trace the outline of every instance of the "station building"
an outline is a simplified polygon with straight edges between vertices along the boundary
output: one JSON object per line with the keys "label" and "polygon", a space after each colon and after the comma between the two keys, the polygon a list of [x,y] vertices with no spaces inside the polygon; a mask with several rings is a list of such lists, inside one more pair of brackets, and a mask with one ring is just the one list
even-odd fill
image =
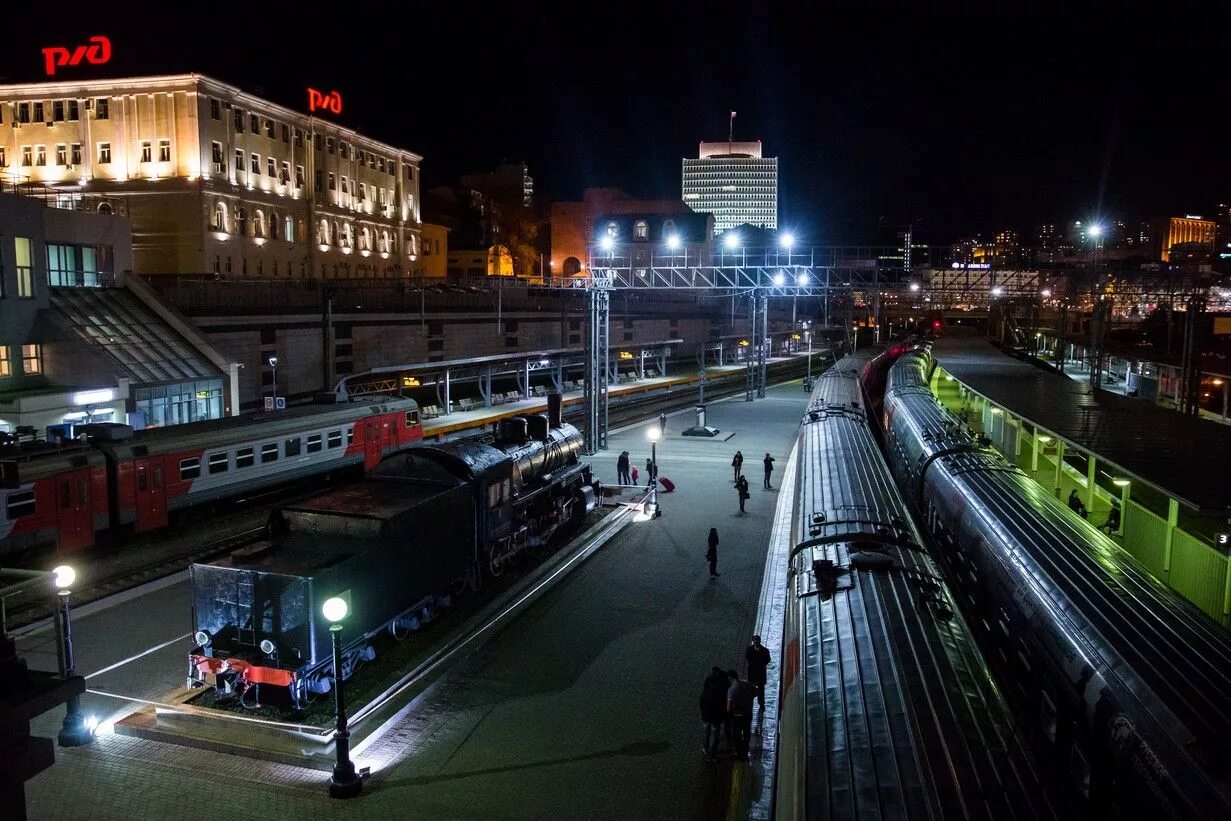
{"label": "station building", "polygon": [[761,141],[700,142],[697,158],[682,159],[682,200],[696,211],[714,214],[714,233],[722,233],[743,223],[772,230],[777,228],[778,178],[778,161],[776,157],[763,157]]}
{"label": "station building", "polygon": [[107,195],[99,207],[128,215],[133,231],[133,269],[143,275],[213,273],[220,278],[315,279],[371,277],[398,278],[417,274],[420,252],[419,154],[371,139],[328,119],[302,114],[198,73],[121,79],[0,85],[0,176],[10,185],[46,186],[69,208],[95,195]]}

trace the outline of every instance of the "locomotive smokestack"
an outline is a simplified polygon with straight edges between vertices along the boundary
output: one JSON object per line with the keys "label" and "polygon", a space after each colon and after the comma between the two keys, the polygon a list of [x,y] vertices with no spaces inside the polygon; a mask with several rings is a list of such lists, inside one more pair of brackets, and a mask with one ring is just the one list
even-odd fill
{"label": "locomotive smokestack", "polygon": [[562,397],[560,393],[553,393],[547,394],[548,423],[551,428],[559,428],[562,424]]}

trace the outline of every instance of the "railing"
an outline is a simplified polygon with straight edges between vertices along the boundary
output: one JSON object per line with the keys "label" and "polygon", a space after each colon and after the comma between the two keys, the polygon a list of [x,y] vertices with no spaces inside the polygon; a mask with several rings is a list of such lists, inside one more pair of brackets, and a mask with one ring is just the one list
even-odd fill
{"label": "railing", "polygon": [[44,183],[31,181],[29,177],[10,174],[0,175],[0,193],[7,193],[42,200],[46,207],[84,212],[127,216],[127,202],[122,198],[49,186]]}

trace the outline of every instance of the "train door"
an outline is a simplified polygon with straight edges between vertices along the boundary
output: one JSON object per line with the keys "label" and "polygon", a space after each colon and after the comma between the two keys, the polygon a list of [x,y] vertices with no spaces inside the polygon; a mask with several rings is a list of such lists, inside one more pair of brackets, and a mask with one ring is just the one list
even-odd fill
{"label": "train door", "polygon": [[365,453],[364,466],[365,471],[373,469],[381,460],[383,440],[381,417],[372,417],[362,421]]}
{"label": "train door", "polygon": [[141,532],[162,527],[168,523],[165,486],[162,461],[157,458],[135,459],[136,473],[136,531]]}
{"label": "train door", "polygon": [[61,550],[76,550],[91,546],[93,542],[93,526],[89,495],[89,470],[66,472],[56,477],[57,509],[57,522],[59,537],[59,546]]}

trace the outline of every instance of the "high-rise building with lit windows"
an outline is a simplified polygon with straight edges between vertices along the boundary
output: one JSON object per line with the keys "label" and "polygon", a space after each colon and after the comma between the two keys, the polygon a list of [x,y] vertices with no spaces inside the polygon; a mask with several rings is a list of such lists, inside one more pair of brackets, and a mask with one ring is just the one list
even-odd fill
{"label": "high-rise building with lit windows", "polygon": [[105,195],[104,207],[122,209],[132,223],[134,264],[138,274],[216,274],[229,278],[290,278],[397,277],[415,273],[420,252],[419,155],[359,134],[332,119],[300,113],[199,74],[0,86],[0,183],[47,195],[48,204],[79,208],[82,200]]}
{"label": "high-rise building with lit windows", "polygon": [[773,230],[777,228],[778,178],[778,158],[762,157],[762,145],[760,141],[741,142],[725,141],[721,142],[701,142],[697,159],[685,158],[682,162],[682,199],[693,211],[714,214],[714,234],[745,224]]}

